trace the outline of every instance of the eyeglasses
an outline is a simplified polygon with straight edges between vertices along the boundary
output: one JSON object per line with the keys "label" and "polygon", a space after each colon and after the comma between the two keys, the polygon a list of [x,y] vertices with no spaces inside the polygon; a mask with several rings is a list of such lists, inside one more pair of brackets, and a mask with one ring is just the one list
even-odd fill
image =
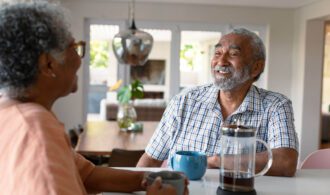
{"label": "eyeglasses", "polygon": [[85,49],[86,43],[84,41],[80,41],[76,43],[75,42],[73,46],[77,53],[80,57],[81,58],[83,58],[85,55]]}

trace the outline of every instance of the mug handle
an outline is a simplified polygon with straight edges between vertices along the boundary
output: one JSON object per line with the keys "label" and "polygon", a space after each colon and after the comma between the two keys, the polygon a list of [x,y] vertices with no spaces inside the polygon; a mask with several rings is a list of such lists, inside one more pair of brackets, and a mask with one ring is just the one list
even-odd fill
{"label": "mug handle", "polygon": [[254,175],[256,176],[261,176],[263,175],[268,171],[272,164],[273,159],[272,156],[272,152],[268,145],[265,141],[262,140],[257,138],[256,140],[257,142],[261,142],[266,148],[268,153],[268,160],[267,165],[258,173]]}
{"label": "mug handle", "polygon": [[169,160],[169,166],[173,171],[173,162],[174,156],[172,156]]}

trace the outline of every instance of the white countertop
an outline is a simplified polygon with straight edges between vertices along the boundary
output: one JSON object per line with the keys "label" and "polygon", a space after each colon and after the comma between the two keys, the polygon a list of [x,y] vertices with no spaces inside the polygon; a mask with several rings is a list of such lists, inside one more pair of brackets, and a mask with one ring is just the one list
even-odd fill
{"label": "white countertop", "polygon": [[[258,195],[330,195],[330,169],[326,170],[318,170],[307,169],[303,170],[297,170],[296,177],[283,177],[263,176],[255,178],[255,188]],[[208,169],[205,175],[202,180],[196,181],[190,181],[189,189],[190,195],[206,195],[210,194],[215,195],[217,188],[219,184],[219,169]],[[138,170],[159,171],[165,169],[157,168],[128,168],[131,170]],[[103,195],[123,195],[128,193],[103,193]],[[145,192],[135,192],[134,194],[145,194]]]}

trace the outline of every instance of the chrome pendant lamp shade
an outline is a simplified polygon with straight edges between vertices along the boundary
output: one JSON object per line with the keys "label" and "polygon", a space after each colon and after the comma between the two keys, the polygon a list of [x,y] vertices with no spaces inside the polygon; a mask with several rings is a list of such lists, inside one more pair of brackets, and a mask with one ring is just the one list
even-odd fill
{"label": "chrome pendant lamp shade", "polygon": [[136,66],[137,65],[144,65],[147,60],[153,44],[153,37],[148,33],[137,29],[135,25],[134,16],[134,0],[132,2],[133,6],[130,7],[131,23],[129,29],[122,31],[115,35],[113,39],[112,45],[114,53],[117,59],[120,64],[124,64]]}

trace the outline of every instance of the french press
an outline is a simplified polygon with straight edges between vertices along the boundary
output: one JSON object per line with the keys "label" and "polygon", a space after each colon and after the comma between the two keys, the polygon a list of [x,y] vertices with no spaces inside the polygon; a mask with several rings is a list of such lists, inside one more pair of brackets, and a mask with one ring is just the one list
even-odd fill
{"label": "french press", "polygon": [[[221,126],[221,142],[220,165],[220,184],[217,191],[217,195],[256,195],[256,192],[254,188],[254,177],[262,175],[266,173],[270,167],[272,163],[272,154],[270,149],[267,143],[262,140],[256,138],[256,129],[251,127],[244,126],[235,124],[225,124]],[[268,160],[267,164],[262,171],[256,174],[255,173],[256,142],[261,142],[266,148],[268,152]]]}

